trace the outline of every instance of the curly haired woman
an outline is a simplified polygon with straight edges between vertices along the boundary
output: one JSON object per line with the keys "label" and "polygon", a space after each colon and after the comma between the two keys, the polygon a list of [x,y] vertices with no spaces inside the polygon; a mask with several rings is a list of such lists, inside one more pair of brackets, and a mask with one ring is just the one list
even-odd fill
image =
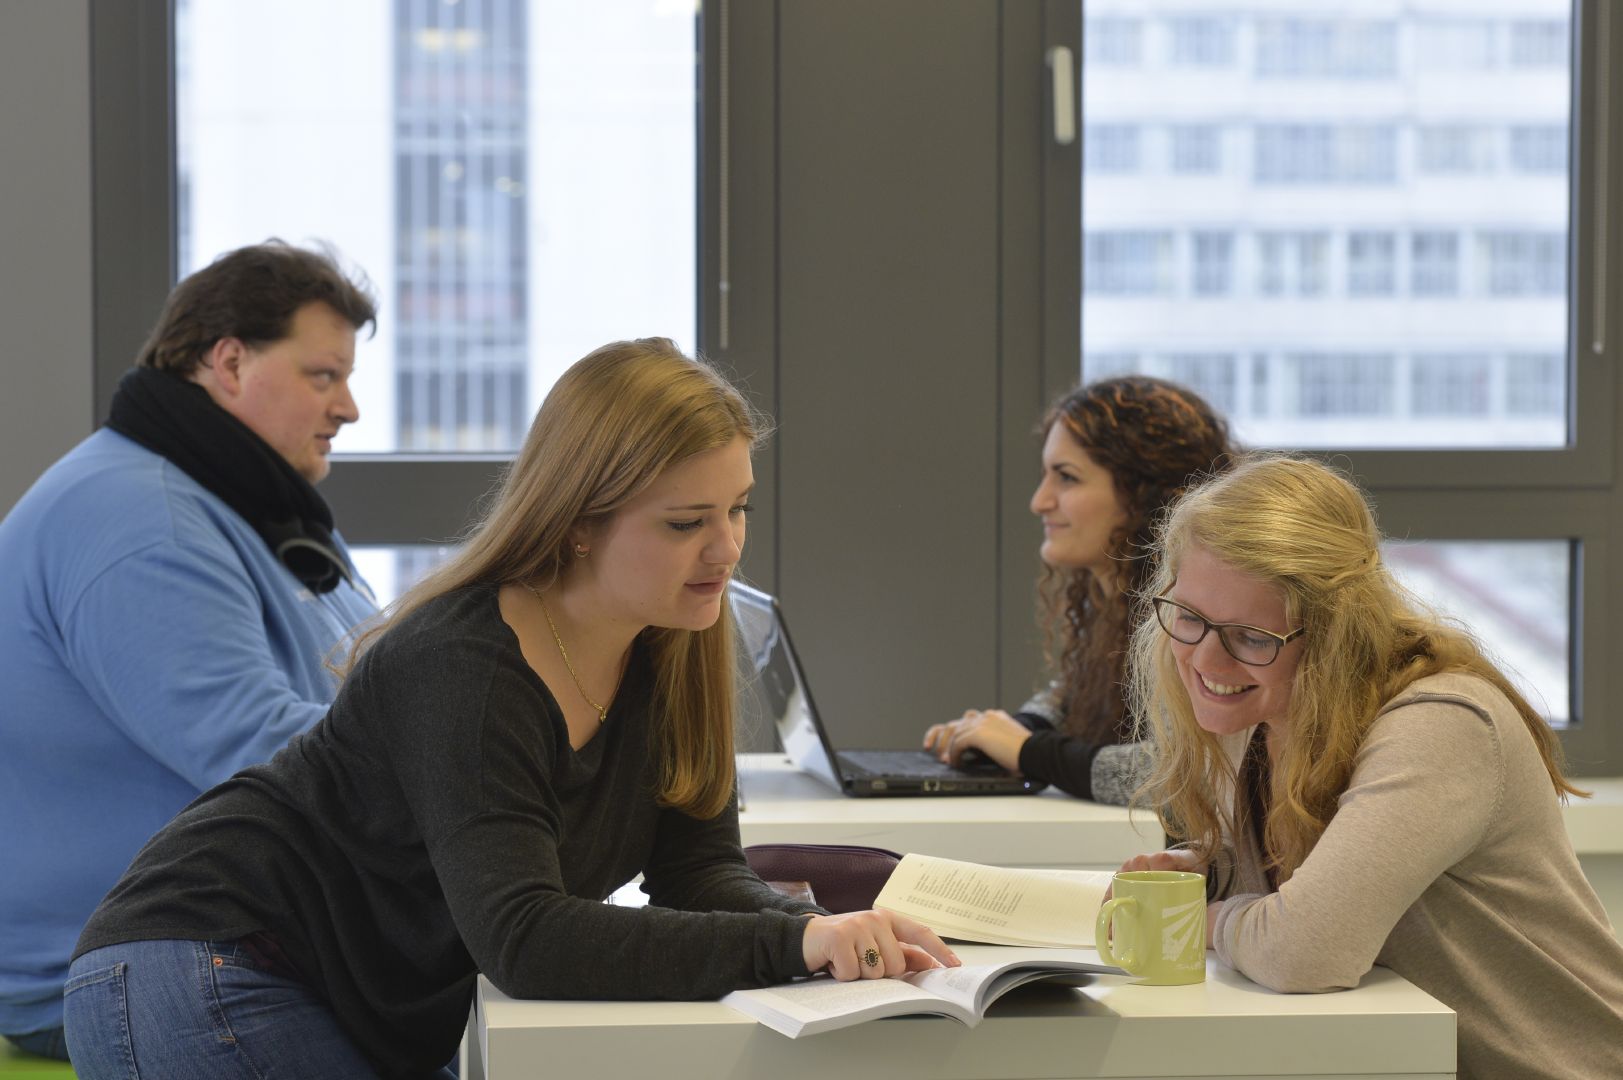
{"label": "curly haired woman", "polygon": [[1052,784],[1075,797],[1125,805],[1149,762],[1129,740],[1131,723],[1122,698],[1127,639],[1142,602],[1137,597],[1152,568],[1148,554],[1157,517],[1195,479],[1225,466],[1235,452],[1225,421],[1198,395],[1176,384],[1146,376],[1122,376],[1086,384],[1061,398],[1043,418],[1042,477],[1029,507],[1043,522],[1041,598],[1053,682],[1012,714],[998,709],[968,710],[960,719],[928,728],[923,745],[955,765],[972,749],[1009,770]]}

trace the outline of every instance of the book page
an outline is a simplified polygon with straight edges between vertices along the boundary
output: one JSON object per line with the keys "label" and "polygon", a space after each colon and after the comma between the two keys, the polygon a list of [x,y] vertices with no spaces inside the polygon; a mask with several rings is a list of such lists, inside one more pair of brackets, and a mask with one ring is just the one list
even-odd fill
{"label": "book page", "polygon": [[881,1017],[917,1014],[943,1014],[962,1020],[973,1020],[973,1016],[961,1007],[911,983],[909,979],[876,979],[842,982],[829,978],[815,978],[806,981],[765,988],[732,992],[721,999],[722,1003],[744,1013],[790,1037],[813,1034]]}
{"label": "book page", "polygon": [[1114,874],[1108,871],[1070,871],[1009,869],[909,853],[901,860],[875,902],[875,907],[890,909],[918,920],[945,937],[1007,945],[1093,948],[1094,920]]}

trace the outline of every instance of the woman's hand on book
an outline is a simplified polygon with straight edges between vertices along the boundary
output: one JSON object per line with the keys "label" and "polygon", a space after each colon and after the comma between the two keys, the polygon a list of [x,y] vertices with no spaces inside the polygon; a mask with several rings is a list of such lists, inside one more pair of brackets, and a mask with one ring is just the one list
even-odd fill
{"label": "woman's hand on book", "polygon": [[958,765],[966,751],[978,751],[1010,773],[1018,773],[1020,748],[1032,733],[1003,710],[968,710],[960,719],[932,726],[924,733],[923,746],[948,764]]}
{"label": "woman's hand on book", "polygon": [[868,910],[828,916],[814,916],[809,919],[803,941],[803,955],[808,971],[815,972],[826,969],[839,981],[897,976],[942,966],[957,967],[961,962],[932,930],[905,916],[882,910]]}

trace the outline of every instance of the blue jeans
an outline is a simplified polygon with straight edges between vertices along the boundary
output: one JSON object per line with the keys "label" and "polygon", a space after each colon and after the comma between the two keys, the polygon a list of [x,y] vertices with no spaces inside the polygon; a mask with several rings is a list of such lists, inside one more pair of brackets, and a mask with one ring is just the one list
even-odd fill
{"label": "blue jeans", "polygon": [[24,1052],[38,1056],[64,1061],[69,1060],[63,1027],[57,1027],[24,1034],[7,1034],[2,1037]]}
{"label": "blue jeans", "polygon": [[[346,1035],[328,1006],[304,983],[265,972],[233,942],[135,941],[88,952],[73,962],[65,989],[65,1028],[75,1070],[82,1080],[375,1080],[379,1076]],[[429,1075],[434,1080],[453,1080],[454,1072],[444,1069]]]}

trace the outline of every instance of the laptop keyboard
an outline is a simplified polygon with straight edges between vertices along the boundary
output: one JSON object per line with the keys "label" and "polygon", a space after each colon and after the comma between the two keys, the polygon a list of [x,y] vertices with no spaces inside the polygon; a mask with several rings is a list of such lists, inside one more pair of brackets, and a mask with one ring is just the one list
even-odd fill
{"label": "laptop keyboard", "polygon": [[994,763],[984,759],[967,767],[956,767],[945,764],[924,751],[899,750],[895,751],[864,750],[859,752],[845,752],[840,755],[842,763],[867,775],[921,777],[961,777],[967,773],[977,775],[1003,775],[1003,770]]}

